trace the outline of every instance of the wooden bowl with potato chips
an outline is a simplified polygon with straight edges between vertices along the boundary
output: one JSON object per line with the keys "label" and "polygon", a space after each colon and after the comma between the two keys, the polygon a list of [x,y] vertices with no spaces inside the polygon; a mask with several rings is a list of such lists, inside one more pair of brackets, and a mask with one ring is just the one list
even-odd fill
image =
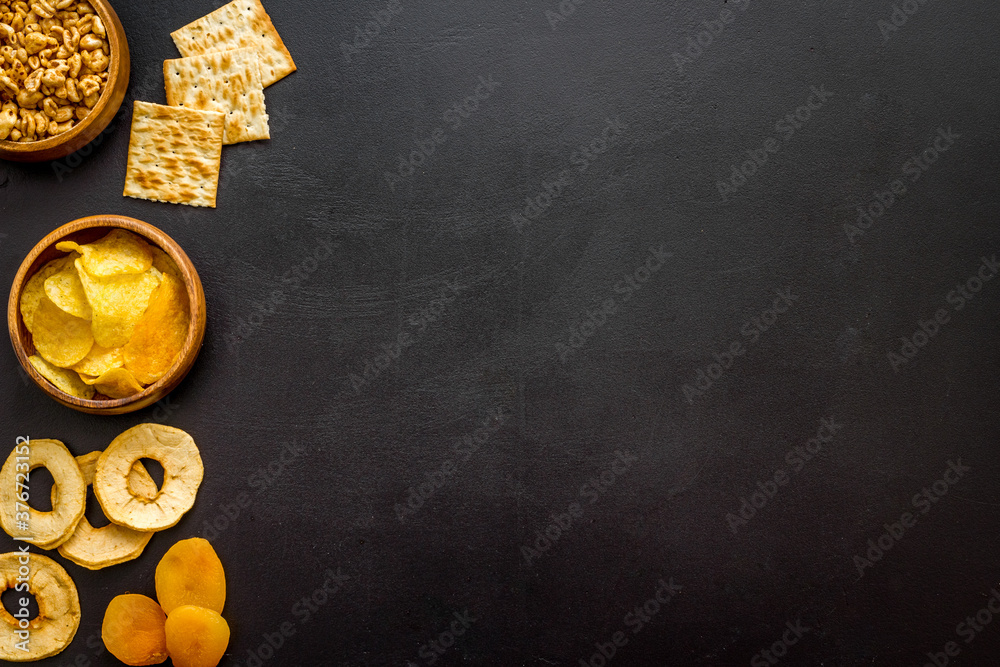
{"label": "wooden bowl with potato chips", "polygon": [[173,239],[152,225],[125,216],[104,215],[78,219],[55,230],[32,249],[16,274],[8,302],[8,327],[14,350],[26,374],[48,395],[63,405],[92,414],[122,414],[142,409],[162,399],[181,382],[193,365],[203,343],[206,321],[206,304],[201,280],[187,255]]}

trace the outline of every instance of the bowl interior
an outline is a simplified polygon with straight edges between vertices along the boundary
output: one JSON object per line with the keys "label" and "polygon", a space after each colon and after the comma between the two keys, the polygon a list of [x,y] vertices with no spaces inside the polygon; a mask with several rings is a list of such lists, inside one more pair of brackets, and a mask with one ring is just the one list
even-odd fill
{"label": "bowl interior", "polygon": [[[113,9],[103,0],[88,0],[106,27],[107,37],[109,43],[111,63],[108,68],[109,78],[99,100],[86,118],[67,132],[42,140],[24,143],[5,140],[0,141],[0,156],[5,152],[30,154],[48,151],[69,143],[77,144],[82,133],[93,134],[86,142],[87,144],[110,123],[124,99],[124,90],[120,88],[121,78],[127,86],[130,65],[127,45],[121,23]],[[107,109],[113,98],[119,98],[115,109],[111,110]],[[121,67],[124,58],[126,67]],[[98,122],[102,127],[94,127]]]}
{"label": "bowl interior", "polygon": [[[200,281],[190,259],[168,236],[146,224],[126,219],[125,224],[104,218],[57,236],[58,230],[44,240],[45,248],[36,247],[32,252],[37,254],[25,270],[20,271],[11,296],[10,308],[16,309],[16,315],[11,322],[17,328],[10,333],[19,360],[27,373],[48,393],[64,404],[90,412],[120,412],[143,407],[156,401],[176,386],[194,363],[204,335],[204,297]],[[83,399],[64,393],[37,372],[26,359],[36,353],[31,334],[24,323],[20,310],[20,296],[28,280],[48,262],[67,255],[55,247],[60,241],[74,241],[82,245],[102,238],[115,228],[123,228],[138,235],[151,245],[161,249],[174,260],[180,270],[189,301],[190,324],[184,345],[171,367],[164,376],[135,395],[117,400],[97,393],[93,399]],[[162,243],[145,232],[145,227],[153,230],[167,242]]]}

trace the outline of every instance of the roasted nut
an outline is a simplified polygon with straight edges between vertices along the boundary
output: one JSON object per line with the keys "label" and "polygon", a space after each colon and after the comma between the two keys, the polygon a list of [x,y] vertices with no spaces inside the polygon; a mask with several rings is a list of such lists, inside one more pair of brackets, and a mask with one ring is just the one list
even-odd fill
{"label": "roasted nut", "polygon": [[24,39],[23,46],[29,54],[35,54],[39,52],[48,45],[48,38],[43,34],[39,32],[32,32],[25,36]]}
{"label": "roasted nut", "polygon": [[34,109],[39,102],[45,97],[41,92],[33,92],[28,90],[22,89],[16,96],[17,105],[24,109]]}
{"label": "roasted nut", "polygon": [[41,85],[41,81],[44,71],[40,69],[36,69],[29,75],[25,78],[23,85],[24,89],[30,92],[36,92]]}
{"label": "roasted nut", "polygon": [[105,42],[98,36],[91,34],[85,34],[79,40],[79,49],[87,51],[91,51],[105,47]]}
{"label": "roasted nut", "polygon": [[31,4],[31,8],[34,13],[45,18],[50,18],[55,15],[56,9],[45,0],[36,0]]}
{"label": "roasted nut", "polygon": [[15,126],[17,119],[17,106],[11,103],[5,103],[0,111],[0,140],[5,140],[11,133]]}
{"label": "roasted nut", "polygon": [[87,117],[98,101],[110,77],[110,48],[107,38],[107,28],[89,2],[77,0],[0,0],[0,104],[5,111],[0,111],[0,140],[34,141],[66,131]]}
{"label": "roasted nut", "polygon": [[41,80],[42,84],[53,88],[57,88],[65,84],[66,78],[65,73],[68,69],[68,65],[63,65],[62,68],[52,68],[44,70]]}
{"label": "roasted nut", "polygon": [[17,84],[6,75],[0,75],[0,91],[6,91],[9,95],[16,96],[20,90]]}

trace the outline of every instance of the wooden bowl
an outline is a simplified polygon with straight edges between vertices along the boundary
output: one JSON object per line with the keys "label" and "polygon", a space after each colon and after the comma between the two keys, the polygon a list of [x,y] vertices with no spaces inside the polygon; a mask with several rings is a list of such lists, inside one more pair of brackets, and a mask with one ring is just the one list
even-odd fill
{"label": "wooden bowl", "polygon": [[105,26],[111,51],[109,69],[109,77],[104,90],[98,102],[87,117],[67,132],[39,141],[25,142],[0,141],[0,159],[21,162],[38,162],[58,159],[76,151],[92,141],[105,130],[117,113],[125,97],[130,75],[130,56],[124,29],[116,13],[106,0],[88,0]]}
{"label": "wooden bowl", "polygon": [[[17,357],[25,371],[44,392],[63,405],[87,413],[109,415],[128,413],[144,408],[160,400],[176,387],[191,369],[203,343],[206,324],[206,303],[201,281],[191,261],[177,243],[161,230],[147,223],[123,216],[104,215],[84,218],[69,223],[53,231],[34,247],[22,263],[15,277],[9,298],[7,318],[10,337]],[[186,287],[191,310],[190,325],[186,340],[173,365],[164,376],[141,392],[127,398],[115,399],[98,396],[92,399],[83,399],[64,393],[39,374],[27,359],[35,353],[31,335],[24,323],[20,310],[21,294],[28,279],[46,263],[65,254],[54,247],[59,241],[75,241],[81,244],[90,243],[106,235],[114,228],[120,228],[133,232],[169,255],[177,264]]]}

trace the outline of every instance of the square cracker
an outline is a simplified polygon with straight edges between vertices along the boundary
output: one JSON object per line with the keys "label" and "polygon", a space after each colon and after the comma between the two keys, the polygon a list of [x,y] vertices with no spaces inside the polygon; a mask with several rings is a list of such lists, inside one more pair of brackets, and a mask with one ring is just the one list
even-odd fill
{"label": "square cracker", "polygon": [[164,75],[167,101],[170,106],[198,110],[222,112],[226,114],[223,145],[269,138],[268,122],[257,54],[251,48],[238,49],[164,61]]}
{"label": "square cracker", "polygon": [[296,66],[264,8],[259,0],[234,0],[228,4],[172,33],[171,37],[180,53],[186,57],[247,47],[255,50],[259,57],[261,79],[264,87],[271,85],[296,70]]}
{"label": "square cracker", "polygon": [[134,105],[124,195],[142,199],[209,207],[215,207],[220,167],[225,114],[213,111],[203,111],[136,101]]}

